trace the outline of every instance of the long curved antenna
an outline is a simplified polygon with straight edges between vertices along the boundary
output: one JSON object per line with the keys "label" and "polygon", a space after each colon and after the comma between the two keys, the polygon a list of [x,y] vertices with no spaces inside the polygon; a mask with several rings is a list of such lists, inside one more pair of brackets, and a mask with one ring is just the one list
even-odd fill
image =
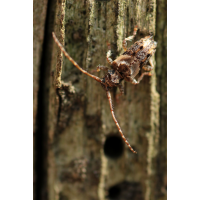
{"label": "long curved antenna", "polygon": [[106,91],[107,97],[109,101],[110,109],[113,119],[119,131],[121,136],[129,148],[132,152],[137,154],[138,153],[134,150],[133,149],[125,137],[122,131],[116,118],[114,112],[112,102],[110,91]]}
{"label": "long curved antenna", "polygon": [[69,55],[65,50],[64,48],[57,38],[54,32],[52,32],[52,37],[53,35],[54,40],[59,47],[60,49],[64,54],[72,63],[75,67],[76,67],[83,73],[87,75],[96,80],[96,81],[101,83],[102,82],[102,78],[101,80],[100,78],[89,73],[81,68]]}

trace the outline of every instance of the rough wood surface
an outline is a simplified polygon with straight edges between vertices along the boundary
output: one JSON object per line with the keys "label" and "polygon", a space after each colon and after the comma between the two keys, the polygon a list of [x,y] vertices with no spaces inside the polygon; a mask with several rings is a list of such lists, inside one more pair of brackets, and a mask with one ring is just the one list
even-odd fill
{"label": "rough wood surface", "polygon": [[[46,106],[45,125],[40,133],[46,135],[44,143],[46,151],[43,166],[46,171],[46,184],[41,185],[46,192],[41,199],[79,200],[86,199],[114,199],[118,200],[125,199],[150,200],[155,199],[162,200],[166,199],[166,141],[166,113],[166,61],[165,55],[166,36],[162,31],[166,31],[165,16],[163,12],[166,8],[164,0],[157,1],[153,0],[127,0],[100,1],[89,0],[85,1],[79,0],[57,1],[53,25],[47,29],[55,31],[56,35],[61,34],[66,49],[70,56],[84,69],[98,76],[103,77],[103,72],[94,72],[99,64],[109,67],[106,60],[107,42],[111,43],[112,58],[114,59],[123,52],[122,42],[125,37],[132,35],[134,26],[138,26],[139,30],[135,40],[145,36],[152,32],[158,44],[156,56],[153,61],[156,68],[152,77],[144,77],[140,84],[136,86],[123,82],[125,89],[125,95],[118,97],[119,91],[113,89],[112,94],[116,116],[123,131],[131,145],[139,154],[133,154],[121,139],[116,126],[112,118],[106,94],[100,84],[83,74],[66,59],[62,57],[52,39],[48,38],[51,48],[49,55],[50,62],[48,68],[50,76],[46,78],[48,91],[45,99],[49,102]],[[55,67],[63,62],[61,83]],[[51,8],[48,12],[52,12],[55,2],[49,1]],[[64,11],[58,8],[65,6],[65,18],[63,15]],[[133,43],[128,42],[128,47]],[[156,23],[160,23],[156,29]],[[36,11],[34,15],[39,15]],[[64,29],[66,34],[62,34]]]}

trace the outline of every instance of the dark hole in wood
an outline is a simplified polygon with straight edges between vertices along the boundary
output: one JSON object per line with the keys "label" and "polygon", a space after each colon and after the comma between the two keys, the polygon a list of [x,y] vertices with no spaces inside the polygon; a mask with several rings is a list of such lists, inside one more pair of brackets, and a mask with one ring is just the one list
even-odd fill
{"label": "dark hole in wood", "polygon": [[107,199],[112,200],[144,200],[144,198],[141,184],[138,182],[130,182],[124,181],[122,182],[117,184],[109,188],[108,191]]}
{"label": "dark hole in wood", "polygon": [[113,136],[108,136],[104,144],[104,152],[106,156],[112,159],[116,159],[120,157],[122,154],[124,149],[124,145],[123,141],[121,137],[112,135]]}
{"label": "dark hole in wood", "polygon": [[116,186],[111,187],[108,191],[108,195],[109,199],[114,199],[118,197],[119,197],[121,191],[120,187]]}

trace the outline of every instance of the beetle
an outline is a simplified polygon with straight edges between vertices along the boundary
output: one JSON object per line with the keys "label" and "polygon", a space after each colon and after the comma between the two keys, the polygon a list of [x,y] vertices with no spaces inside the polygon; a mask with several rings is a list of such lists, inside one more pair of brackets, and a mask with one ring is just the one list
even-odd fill
{"label": "beetle", "polygon": [[[57,38],[54,32],[52,34],[54,40],[64,54],[72,63],[76,67],[83,73],[89,76],[98,82],[100,82],[103,88],[105,89],[109,103],[111,113],[114,121],[117,127],[122,138],[129,148],[133,153],[137,153],[131,146],[125,137],[115,116],[111,96],[110,90],[114,87],[118,87],[122,95],[124,90],[121,82],[124,80],[131,83],[135,85],[139,84],[139,83],[145,75],[151,76],[151,72],[150,72],[153,68],[153,64],[150,58],[154,55],[158,43],[154,40],[152,35],[147,36],[137,41],[131,46],[127,50],[127,45],[126,41],[130,41],[133,40],[137,32],[137,26],[134,27],[133,35],[128,37],[124,39],[122,44],[124,51],[124,53],[118,57],[113,61],[111,58],[110,44],[108,44],[107,60],[110,65],[112,69],[101,65],[97,66],[97,71],[103,70],[108,71],[102,79],[96,76],[91,74],[83,69],[71,58]],[[141,69],[145,70],[141,74],[137,81],[135,78]],[[150,65],[146,65],[149,61]]]}

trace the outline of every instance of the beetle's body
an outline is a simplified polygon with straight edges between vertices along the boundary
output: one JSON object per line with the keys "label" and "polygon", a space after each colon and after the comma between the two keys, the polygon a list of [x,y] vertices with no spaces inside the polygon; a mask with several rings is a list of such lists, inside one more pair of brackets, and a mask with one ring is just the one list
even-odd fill
{"label": "beetle's body", "polygon": [[[108,73],[104,76],[103,80],[103,84],[105,88],[109,89],[113,87],[119,87],[121,86],[121,82],[123,79],[128,82],[130,82],[133,84],[138,84],[138,83],[135,79],[135,77],[139,72],[142,67],[145,66],[151,57],[155,52],[157,44],[152,38],[152,36],[148,36],[144,38],[143,38],[136,42],[121,55],[116,59],[113,61],[109,58],[110,59],[110,63],[113,70],[108,70]],[[147,66],[149,67],[143,68],[148,71],[152,70],[153,67]],[[143,72],[146,73],[143,75],[150,75],[150,73]]]}

